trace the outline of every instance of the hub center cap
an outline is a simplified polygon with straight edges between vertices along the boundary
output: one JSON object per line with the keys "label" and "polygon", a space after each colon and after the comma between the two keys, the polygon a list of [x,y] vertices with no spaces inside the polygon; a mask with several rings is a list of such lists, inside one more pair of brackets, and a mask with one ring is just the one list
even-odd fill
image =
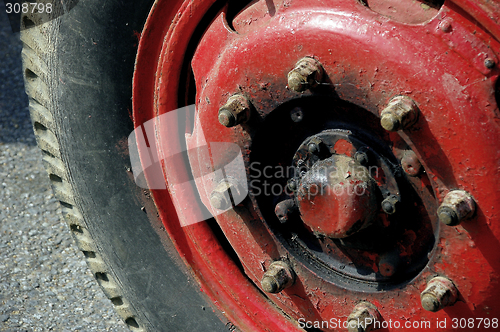
{"label": "hub center cap", "polygon": [[334,155],[326,159],[317,162],[302,178],[297,191],[297,201],[302,221],[315,233],[334,238],[345,238],[358,231],[369,226],[377,209],[374,180],[370,176],[368,169],[357,162],[352,158],[345,155]]}

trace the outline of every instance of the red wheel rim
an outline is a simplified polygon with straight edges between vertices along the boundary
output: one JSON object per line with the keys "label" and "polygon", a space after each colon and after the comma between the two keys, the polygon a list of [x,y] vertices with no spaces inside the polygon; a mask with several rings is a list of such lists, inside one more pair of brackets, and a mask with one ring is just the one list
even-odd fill
{"label": "red wheel rim", "polygon": [[[197,277],[203,290],[236,326],[244,330],[273,331],[300,330],[301,322],[331,322],[337,320],[337,325],[319,326],[327,330],[336,330],[339,322],[345,322],[359,301],[367,301],[375,305],[386,323],[390,320],[432,322],[431,330],[442,331],[435,321],[499,316],[494,304],[499,293],[498,278],[500,267],[500,230],[498,225],[499,177],[484,175],[487,169],[498,175],[499,141],[497,90],[499,42],[498,27],[487,14],[495,13],[493,5],[458,1],[446,3],[431,14],[413,15],[411,25],[405,15],[388,18],[375,0],[365,5],[352,0],[325,5],[320,1],[276,2],[257,1],[233,17],[231,6],[217,9],[214,1],[169,2],[157,0],[142,34],[134,79],[134,121],[137,127],[144,125],[149,142],[155,141],[164,179],[169,190],[152,190],[153,196],[166,229],[181,255]],[[377,123],[346,117],[343,121],[364,123],[360,127],[391,147],[391,155],[407,172],[407,182],[419,196],[417,212],[426,218],[422,227],[398,242],[407,252],[419,236],[435,237],[435,245],[427,252],[428,260],[411,275],[389,282],[388,289],[351,287],[344,277],[337,282],[323,276],[283,244],[263,206],[267,203],[250,188],[250,197],[240,205],[221,213],[209,201],[216,185],[214,177],[205,177],[206,165],[217,168],[212,149],[206,153],[202,148],[209,142],[236,144],[242,152],[248,181],[252,162],[262,160],[263,141],[274,138],[261,133],[283,109],[300,100],[329,97],[330,93],[358,116],[378,118],[389,101],[399,95],[410,97],[418,106],[420,114],[416,124],[404,130],[388,133]],[[184,151],[184,129],[173,131],[171,121],[178,120],[171,116],[166,123],[161,117],[185,104],[181,86],[188,66],[193,69],[196,92],[196,110],[193,131],[186,129],[189,163],[166,157]],[[461,189],[471,194],[477,205],[474,217],[453,228],[440,224],[436,215],[448,192]],[[326,77],[319,88],[298,93],[287,88],[287,74],[300,58],[312,57],[322,64]],[[437,312],[422,309],[420,294],[432,277],[443,276],[453,281],[459,293],[457,303]],[[294,285],[277,294],[262,294],[260,282],[271,263],[284,258],[291,264],[297,276]],[[217,117],[220,108],[235,94],[244,95],[254,107],[250,122],[228,128],[221,126]],[[204,221],[204,205],[215,217],[217,224],[237,256],[229,254],[209,222]],[[196,188],[175,188],[174,184],[190,177],[194,173]],[[422,171],[411,174],[405,155],[413,152],[411,162],[421,162]],[[382,257],[366,260],[367,265],[376,262],[375,275],[381,267]],[[206,28],[198,40],[196,28],[205,24]],[[344,154],[353,157],[355,151],[344,147]],[[457,148],[457,133],[465,133]],[[153,135],[148,135],[147,120],[151,127]],[[145,164],[145,149],[139,153]],[[191,205],[196,198],[204,204]],[[150,184],[154,175],[145,174]],[[466,9],[473,17],[463,16]],[[487,30],[477,28],[477,21]],[[377,218],[388,219],[381,213]],[[343,45],[329,48],[324,45]],[[156,22],[174,22],[163,25]]]}

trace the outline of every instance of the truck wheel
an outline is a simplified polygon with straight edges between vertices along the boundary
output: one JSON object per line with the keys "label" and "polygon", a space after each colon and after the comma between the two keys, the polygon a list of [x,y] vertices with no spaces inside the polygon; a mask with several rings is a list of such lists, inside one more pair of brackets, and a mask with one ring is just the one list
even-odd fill
{"label": "truck wheel", "polygon": [[491,1],[454,0],[450,1],[353,1],[273,1],[161,0],[119,3],[80,2],[68,13],[42,26],[28,15],[21,21],[30,28],[22,33],[26,85],[35,130],[56,195],[60,200],[74,236],[102,288],[131,328],[156,331],[218,331],[223,329],[249,331],[356,331],[414,329],[449,331],[464,327],[479,331],[498,326],[500,285],[499,170],[499,101],[500,7]]}

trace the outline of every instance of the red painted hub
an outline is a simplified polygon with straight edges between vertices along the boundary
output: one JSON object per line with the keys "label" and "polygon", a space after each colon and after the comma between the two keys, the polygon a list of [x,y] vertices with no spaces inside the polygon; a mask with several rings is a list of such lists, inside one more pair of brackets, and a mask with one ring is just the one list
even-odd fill
{"label": "red painted hub", "polygon": [[[137,126],[144,124],[149,143],[156,147],[153,159],[162,161],[158,173],[145,172],[150,186],[159,176],[169,190],[154,190],[153,195],[166,229],[186,263],[191,266],[205,292],[235,324],[245,331],[293,331],[302,329],[300,322],[346,321],[360,300],[375,304],[383,320],[400,322],[432,321],[429,331],[452,330],[452,319],[499,317],[496,300],[500,293],[500,242],[499,205],[500,199],[498,79],[498,55],[500,51],[497,3],[460,0],[447,2],[442,7],[411,1],[414,11],[392,11],[380,1],[334,1],[308,0],[252,1],[248,6],[216,8],[215,1],[157,1],[142,35],[134,82],[134,120]],[[408,96],[419,106],[417,122],[397,132],[387,132],[380,124],[380,113],[395,96]],[[475,201],[476,213],[453,228],[439,223],[437,211],[447,194],[458,189],[469,192]],[[435,313],[422,309],[420,294],[435,276],[447,277],[458,290],[458,302]],[[273,262],[282,259],[294,272],[294,284],[277,294],[263,294],[260,282]],[[310,85],[301,93],[288,88],[288,74],[303,57],[313,58],[322,65],[322,82],[301,80]],[[230,127],[221,126],[218,110],[236,93],[249,100],[252,115]],[[210,197],[231,187],[249,191],[249,197],[241,202],[227,190],[234,207],[224,211],[210,205]],[[362,174],[337,173],[337,177],[315,176],[314,169],[335,167],[352,163],[359,167]],[[185,119],[176,109],[192,102],[197,110]],[[352,185],[366,189],[355,196],[334,191]],[[150,146],[139,148],[143,165],[151,165]],[[310,196],[312,185],[322,189],[322,193]],[[189,161],[174,157],[187,150]],[[289,182],[296,182],[296,191],[286,191]],[[327,331],[340,330],[332,325],[317,327]],[[275,209],[290,216],[279,220]],[[448,319],[446,328],[434,323]],[[207,219],[207,209],[215,219]]]}
{"label": "red painted hub", "polygon": [[368,226],[377,209],[377,203],[375,195],[374,181],[370,176],[367,168],[355,162],[352,158],[342,155],[335,155],[327,159],[316,163],[300,182],[297,197],[301,218],[312,231],[332,238],[344,238]]}

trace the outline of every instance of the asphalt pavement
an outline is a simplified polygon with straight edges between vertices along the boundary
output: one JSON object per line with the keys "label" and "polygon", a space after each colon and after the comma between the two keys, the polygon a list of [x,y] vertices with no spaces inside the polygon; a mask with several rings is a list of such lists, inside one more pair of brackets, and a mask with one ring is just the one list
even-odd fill
{"label": "asphalt pavement", "polygon": [[20,54],[22,46],[18,33],[13,33],[5,14],[0,11],[0,331],[18,332],[23,331],[129,331],[115,312],[110,301],[104,296],[87,267],[83,255],[75,246],[68,227],[62,217],[58,203],[55,199],[42,163],[42,155],[36,144],[28,109],[28,99],[24,92]]}

